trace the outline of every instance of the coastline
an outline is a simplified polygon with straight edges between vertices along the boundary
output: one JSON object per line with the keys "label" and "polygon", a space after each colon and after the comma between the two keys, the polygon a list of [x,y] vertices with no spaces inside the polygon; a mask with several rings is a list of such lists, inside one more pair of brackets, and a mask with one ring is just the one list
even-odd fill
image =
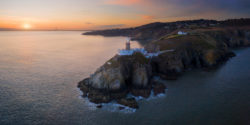
{"label": "coastline", "polygon": [[[117,55],[109,60],[102,66],[96,70],[96,72],[89,77],[78,83],[78,87],[83,91],[83,96],[88,98],[91,102],[99,104],[104,103],[108,103],[115,100],[119,104],[133,108],[140,108],[135,97],[139,97],[147,98],[152,94],[157,95],[165,92],[166,86],[158,80],[153,78],[158,75],[161,79],[168,80],[175,80],[187,70],[194,69],[205,69],[214,68],[236,55],[231,50],[232,48],[245,47],[250,45],[250,29],[247,25],[246,27],[238,27],[208,28],[201,28],[185,30],[188,34],[178,35],[176,31],[161,37],[146,44],[143,48],[148,52],[155,53],[172,49],[174,50],[173,52],[163,53],[151,58],[147,58],[142,54],[144,53],[136,52],[130,55]],[[127,97],[131,93],[134,97]]]}

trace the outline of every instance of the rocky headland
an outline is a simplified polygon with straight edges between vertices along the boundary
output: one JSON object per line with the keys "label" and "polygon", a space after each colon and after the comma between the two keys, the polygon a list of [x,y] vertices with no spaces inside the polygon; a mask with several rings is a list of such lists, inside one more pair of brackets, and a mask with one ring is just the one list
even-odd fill
{"label": "rocky headland", "polygon": [[[206,20],[189,22],[187,21],[170,23],[155,23],[152,25],[141,26],[145,29],[140,31],[134,31],[135,28],[124,29],[124,35],[122,29],[117,30],[96,31],[87,33],[89,35],[103,35],[107,36],[111,31],[113,35],[108,35],[109,36],[121,35],[126,36],[130,36],[134,39],[148,39],[144,46],[145,50],[152,53],[171,49],[175,51],[165,52],[151,58],[146,58],[141,52],[136,52],[131,55],[120,56],[122,55],[116,55],[105,63],[97,71],[77,84],[83,93],[83,96],[88,98],[91,102],[99,104],[114,101],[120,104],[133,108],[137,108],[139,107],[134,97],[139,96],[147,98],[152,94],[157,95],[165,92],[166,86],[154,77],[158,75],[161,79],[170,80],[175,80],[179,75],[184,73],[187,70],[197,68],[209,68],[214,67],[224,62],[235,55],[231,50],[232,48],[250,46],[250,20],[246,19],[240,19],[238,20],[216,21]],[[178,35],[177,32],[181,30],[185,31],[188,35]],[[132,35],[128,33],[133,31]],[[133,96],[129,98],[128,94]],[[171,27],[170,24],[175,26]]]}

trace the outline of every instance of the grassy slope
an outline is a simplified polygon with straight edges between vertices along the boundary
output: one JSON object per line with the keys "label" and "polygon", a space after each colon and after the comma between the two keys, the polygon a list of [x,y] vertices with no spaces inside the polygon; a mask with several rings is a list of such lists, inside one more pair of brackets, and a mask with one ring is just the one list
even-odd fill
{"label": "grassy slope", "polygon": [[[216,47],[214,40],[207,40],[208,36],[207,36],[200,34],[193,34],[191,35],[174,35],[168,36],[164,38],[163,38],[158,41],[153,42],[153,44],[156,44],[160,46],[160,50],[176,49],[186,47],[190,47],[201,50],[204,49],[212,49]],[[210,39],[212,39],[211,37]]]}

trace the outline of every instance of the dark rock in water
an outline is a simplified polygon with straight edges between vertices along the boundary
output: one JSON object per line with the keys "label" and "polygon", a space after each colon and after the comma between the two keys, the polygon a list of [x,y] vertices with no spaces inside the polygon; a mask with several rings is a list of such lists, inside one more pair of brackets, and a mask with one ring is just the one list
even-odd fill
{"label": "dark rock in water", "polygon": [[230,58],[232,57],[235,57],[236,55],[236,54],[232,52],[229,52],[225,55]]}
{"label": "dark rock in water", "polygon": [[117,103],[123,105],[133,108],[139,108],[138,104],[135,99],[136,98],[123,98],[118,100],[117,99]]}
{"label": "dark rock in water", "polygon": [[102,108],[102,105],[98,105],[95,107],[99,108]]}
{"label": "dark rock in water", "polygon": [[111,99],[109,94],[100,92],[101,91],[95,90],[93,90],[88,93],[88,97],[90,101],[98,104],[99,103],[107,103],[111,101],[113,99]]}
{"label": "dark rock in water", "polygon": [[131,56],[115,56],[101,67],[92,75],[88,78],[83,80],[84,81],[79,82],[78,86],[83,92],[84,96],[88,95],[87,96],[91,102],[97,103],[105,103],[109,102],[113,100],[119,100],[126,97],[129,92],[136,96],[141,96],[146,98],[149,97],[151,90],[151,86],[152,86],[149,81],[150,81],[152,75],[151,70],[151,66],[148,59],[144,57],[145,56],[140,53],[136,53]]}
{"label": "dark rock in water", "polygon": [[87,78],[82,81],[78,83],[78,88],[80,88],[80,89],[83,93],[83,95],[81,96],[86,97],[88,92],[89,92],[89,88],[90,89],[88,85],[89,79],[90,78]]}
{"label": "dark rock in water", "polygon": [[149,88],[143,88],[139,89],[135,88],[131,89],[131,94],[135,96],[140,96],[146,98],[148,98],[150,96],[151,92],[151,87]]}
{"label": "dark rock in water", "polygon": [[87,97],[87,93],[83,93],[82,97],[84,98]]}
{"label": "dark rock in water", "polygon": [[166,86],[165,85],[161,83],[158,83],[153,86],[153,91],[155,96],[162,93],[165,93]]}
{"label": "dark rock in water", "polygon": [[179,75],[173,74],[161,74],[159,75],[162,79],[169,80],[176,80],[178,76]]}
{"label": "dark rock in water", "polygon": [[121,107],[120,105],[119,110],[121,110],[125,109],[125,107]]}

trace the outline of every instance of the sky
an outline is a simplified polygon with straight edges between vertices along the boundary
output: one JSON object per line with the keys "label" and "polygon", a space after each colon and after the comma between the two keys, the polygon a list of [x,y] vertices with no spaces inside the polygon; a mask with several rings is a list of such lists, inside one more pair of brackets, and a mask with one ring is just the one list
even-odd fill
{"label": "sky", "polygon": [[102,29],[119,28],[132,27],[154,22],[168,22],[181,20],[202,19],[200,18],[222,20],[232,18],[250,18],[250,0],[0,0],[0,28],[30,29],[53,30],[53,29],[74,30],[89,30]]}

